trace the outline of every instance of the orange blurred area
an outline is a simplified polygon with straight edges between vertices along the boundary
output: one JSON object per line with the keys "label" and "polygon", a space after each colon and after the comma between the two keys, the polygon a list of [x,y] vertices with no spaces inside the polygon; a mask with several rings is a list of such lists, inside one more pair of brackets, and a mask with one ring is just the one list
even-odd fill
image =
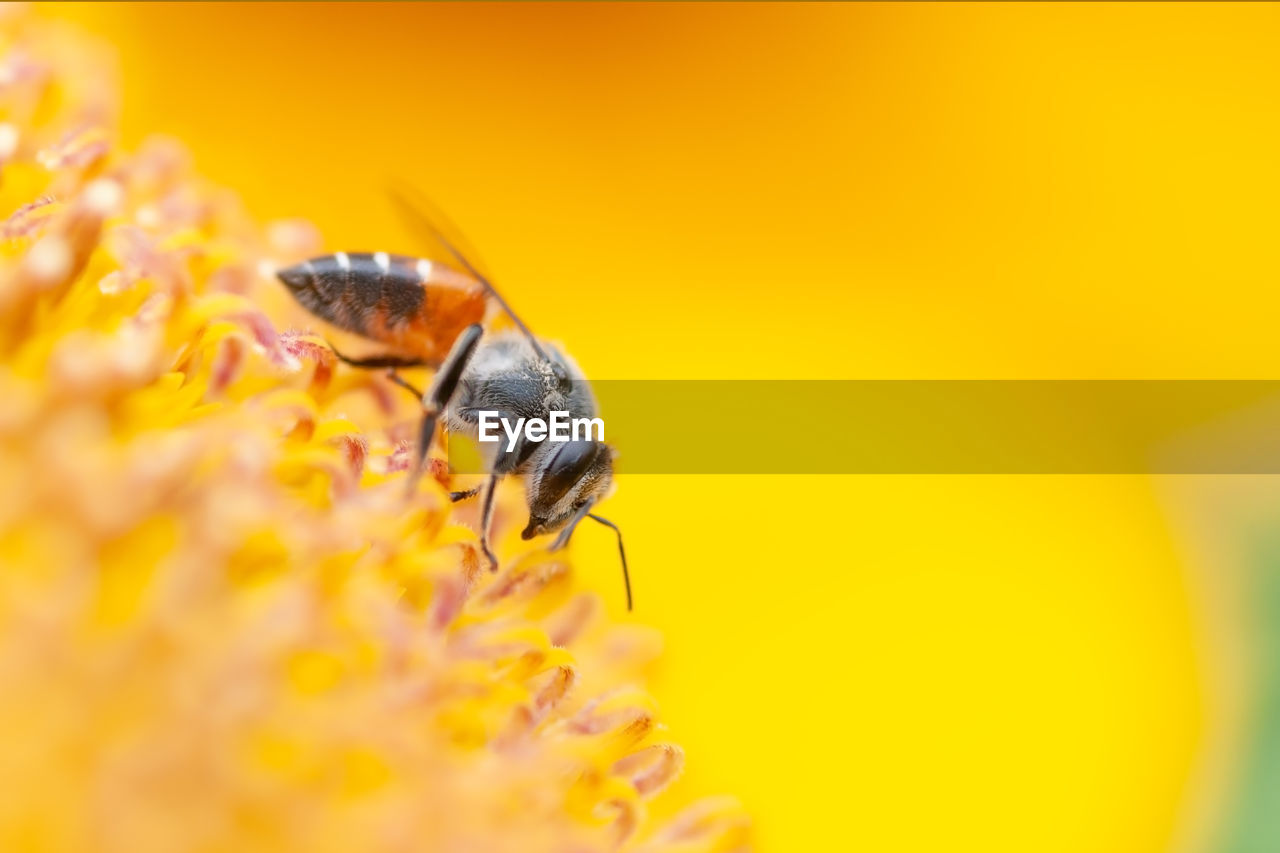
{"label": "orange blurred area", "polygon": [[[1274,62],[1280,10],[1270,5],[953,4],[751,5],[70,4],[42,8],[110,39],[123,69],[125,145],[158,131],[183,139],[208,177],[236,189],[258,217],[304,216],[320,225],[330,250],[412,251],[416,243],[386,199],[388,178],[405,178],[427,190],[459,223],[515,306],[539,333],[564,342],[590,375],[601,378],[1238,378],[1275,376],[1278,244],[1270,235],[1280,184],[1280,71]],[[687,789],[737,792],[755,813],[761,850],[1167,850],[1181,834],[1208,715],[1200,675],[1205,647],[1171,530],[1149,481],[1135,477],[677,477],[625,476],[608,510],[627,532],[639,621],[662,628],[668,645],[656,696],[689,757]],[[594,531],[575,540],[582,570],[602,591],[618,590],[613,542]],[[761,432],[760,453],[795,419],[763,402],[741,424]],[[679,412],[695,441],[714,442],[717,427]]]}

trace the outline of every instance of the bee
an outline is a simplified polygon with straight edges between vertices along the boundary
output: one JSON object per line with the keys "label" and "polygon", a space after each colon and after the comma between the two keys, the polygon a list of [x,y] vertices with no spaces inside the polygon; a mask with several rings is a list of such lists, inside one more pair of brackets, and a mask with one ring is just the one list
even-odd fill
{"label": "bee", "polygon": [[[407,487],[413,493],[439,422],[450,431],[479,440],[479,412],[497,412],[513,423],[520,418],[549,420],[551,412],[568,412],[570,418],[596,418],[597,406],[586,379],[574,361],[549,343],[536,337],[485,277],[423,209],[425,203],[400,193],[395,198],[453,262],[386,253],[342,252],[315,258],[278,271],[277,276],[303,307],[323,321],[382,345],[381,354],[355,360],[333,350],[339,359],[355,368],[388,369],[388,377],[421,400],[421,425]],[[564,548],[581,520],[588,518],[612,529],[617,538],[629,611],[633,604],[622,533],[616,524],[591,510],[613,490],[613,448],[588,438],[559,442],[532,442],[520,437],[509,447],[497,446],[487,462],[488,477],[480,487],[451,493],[454,502],[481,495],[480,546],[493,572],[499,563],[489,544],[496,487],[501,478],[514,475],[523,481],[530,516],[521,538],[559,533],[549,550]],[[399,376],[397,368],[428,367],[435,370],[430,386],[423,393]],[[508,314],[515,330],[486,331],[485,324],[491,305]]]}

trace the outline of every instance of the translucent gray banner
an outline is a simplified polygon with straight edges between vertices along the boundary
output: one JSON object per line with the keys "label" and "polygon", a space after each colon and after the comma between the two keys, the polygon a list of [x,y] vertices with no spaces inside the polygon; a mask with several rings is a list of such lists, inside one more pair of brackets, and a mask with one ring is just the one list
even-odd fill
{"label": "translucent gray banner", "polygon": [[[1280,380],[1074,381],[831,381],[607,380],[590,383],[604,424],[604,440],[615,448],[618,473],[701,474],[1125,474],[1280,474]],[[487,465],[478,451],[508,446],[506,436],[496,445],[473,445],[455,438],[450,441],[450,462],[459,473],[481,473]],[[531,385],[523,390],[506,382],[500,395],[512,400],[540,393]]]}

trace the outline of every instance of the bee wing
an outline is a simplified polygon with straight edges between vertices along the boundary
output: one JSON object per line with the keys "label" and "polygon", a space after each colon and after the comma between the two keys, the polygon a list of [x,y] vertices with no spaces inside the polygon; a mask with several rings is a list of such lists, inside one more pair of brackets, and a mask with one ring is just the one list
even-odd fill
{"label": "bee wing", "polygon": [[414,235],[423,242],[421,248],[414,246],[415,254],[433,261],[437,261],[464,271],[491,289],[490,277],[478,254],[450,218],[424,193],[411,184],[400,179],[392,179],[389,183],[388,191],[397,210],[410,226]]}
{"label": "bee wing", "polygon": [[526,337],[534,350],[543,360],[550,361],[534,335],[497,290],[478,262],[477,255],[469,246],[459,230],[439,208],[421,191],[404,181],[393,178],[390,184],[389,191],[394,203],[413,228],[439,256],[426,256],[458,267],[477,280]]}

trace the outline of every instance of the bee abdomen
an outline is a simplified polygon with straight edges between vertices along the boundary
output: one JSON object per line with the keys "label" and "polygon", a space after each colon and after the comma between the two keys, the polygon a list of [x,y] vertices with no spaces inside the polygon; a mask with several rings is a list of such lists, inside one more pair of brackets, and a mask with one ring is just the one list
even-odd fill
{"label": "bee abdomen", "polygon": [[485,310],[484,291],[473,278],[446,266],[423,259],[385,253],[340,253],[314,258],[276,273],[303,307],[337,327],[383,343],[396,352],[432,363],[442,360],[458,333],[468,325],[482,320]]}
{"label": "bee abdomen", "polygon": [[320,317],[346,330],[360,334],[368,334],[372,322],[377,319],[390,323],[409,321],[421,308],[424,297],[424,284],[416,259],[384,253],[338,253],[311,259],[276,273],[303,306]]}

